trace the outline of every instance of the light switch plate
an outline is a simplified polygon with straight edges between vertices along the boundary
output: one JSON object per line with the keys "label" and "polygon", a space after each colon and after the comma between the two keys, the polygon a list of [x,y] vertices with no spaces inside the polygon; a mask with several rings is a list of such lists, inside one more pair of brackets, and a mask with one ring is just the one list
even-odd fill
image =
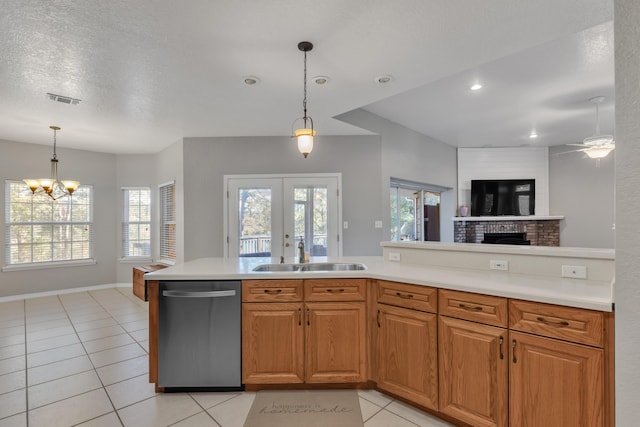
{"label": "light switch plate", "polygon": [[378,228],[382,228],[382,221],[380,220],[376,220],[374,224],[374,227],[380,229]]}

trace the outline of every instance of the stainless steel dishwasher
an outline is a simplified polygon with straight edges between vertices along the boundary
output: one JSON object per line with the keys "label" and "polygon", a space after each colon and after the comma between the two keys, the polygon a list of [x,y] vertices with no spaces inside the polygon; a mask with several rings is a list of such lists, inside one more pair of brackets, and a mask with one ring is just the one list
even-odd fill
{"label": "stainless steel dishwasher", "polygon": [[160,281],[159,288],[158,384],[167,391],[199,388],[229,390],[241,390],[243,386],[241,380],[241,281]]}

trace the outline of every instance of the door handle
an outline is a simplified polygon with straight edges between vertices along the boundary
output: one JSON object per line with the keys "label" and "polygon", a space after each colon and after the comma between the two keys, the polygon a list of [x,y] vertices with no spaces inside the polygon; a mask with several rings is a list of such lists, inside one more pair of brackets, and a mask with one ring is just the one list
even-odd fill
{"label": "door handle", "polygon": [[168,297],[196,298],[215,298],[232,296],[236,296],[236,290],[206,291],[190,291],[168,290],[164,290],[162,294],[163,296]]}
{"label": "door handle", "polygon": [[285,234],[284,238],[285,236],[285,238],[289,238],[289,234]]}
{"label": "door handle", "polygon": [[285,243],[285,247],[289,247],[291,245],[288,243],[289,242]]}

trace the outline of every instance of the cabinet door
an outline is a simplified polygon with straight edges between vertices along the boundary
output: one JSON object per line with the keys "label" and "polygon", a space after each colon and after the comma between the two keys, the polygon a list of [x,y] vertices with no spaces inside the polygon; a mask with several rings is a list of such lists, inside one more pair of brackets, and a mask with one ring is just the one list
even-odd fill
{"label": "cabinet door", "polygon": [[431,409],[437,409],[438,382],[437,361],[437,316],[434,314],[379,304],[377,322],[379,331],[378,336],[378,387],[389,392]]}
{"label": "cabinet door", "polygon": [[333,302],[331,303],[309,303],[305,304],[306,314],[306,383],[353,383],[366,381],[366,326],[365,303],[361,302]]}
{"label": "cabinet door", "polygon": [[536,426],[555,427],[578,426],[587,427],[603,425],[604,413],[603,350],[582,345],[515,332],[510,332],[510,423],[514,426]]}
{"label": "cabinet door", "polygon": [[242,311],[242,358],[243,384],[302,383],[304,379],[303,318],[302,303],[244,303]]}
{"label": "cabinet door", "polygon": [[508,354],[507,329],[480,324],[468,321],[440,316],[439,321],[440,344],[439,349],[440,363],[439,367],[440,377],[440,412],[475,426],[506,426],[508,422]]}

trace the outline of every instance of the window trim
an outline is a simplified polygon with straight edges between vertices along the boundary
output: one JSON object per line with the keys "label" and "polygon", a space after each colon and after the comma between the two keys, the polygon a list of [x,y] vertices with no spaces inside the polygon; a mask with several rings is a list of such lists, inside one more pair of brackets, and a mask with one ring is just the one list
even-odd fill
{"label": "window trim", "polygon": [[[151,187],[147,186],[138,186],[134,187],[121,187],[122,203],[122,208],[121,215],[122,213],[121,227],[120,256],[119,260],[124,262],[129,261],[135,262],[140,261],[152,261],[152,249],[151,245],[153,240],[151,236],[152,230],[153,209]],[[149,245],[149,255],[135,256],[124,254],[125,244],[124,246],[125,225],[132,225],[148,224],[150,232]],[[149,204],[150,214],[149,221],[127,221],[127,204],[125,201],[125,194],[130,190],[148,190],[149,194]]]}

